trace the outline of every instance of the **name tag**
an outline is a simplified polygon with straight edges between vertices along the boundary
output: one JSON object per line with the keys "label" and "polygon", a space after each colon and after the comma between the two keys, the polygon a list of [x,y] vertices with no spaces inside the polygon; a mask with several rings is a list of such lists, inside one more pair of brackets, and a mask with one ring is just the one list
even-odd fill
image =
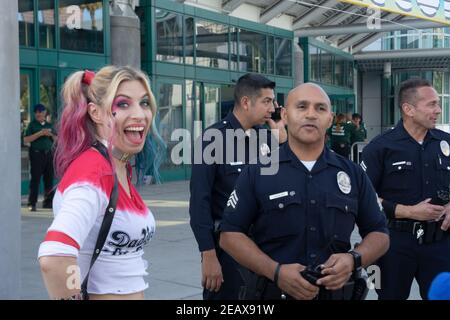
{"label": "name tag", "polygon": [[241,162],[230,162],[229,164],[232,166],[243,165],[243,162],[239,161]]}
{"label": "name tag", "polygon": [[284,192],[283,192],[275,194],[269,195],[269,200],[272,200],[288,196],[288,192],[286,191]]}

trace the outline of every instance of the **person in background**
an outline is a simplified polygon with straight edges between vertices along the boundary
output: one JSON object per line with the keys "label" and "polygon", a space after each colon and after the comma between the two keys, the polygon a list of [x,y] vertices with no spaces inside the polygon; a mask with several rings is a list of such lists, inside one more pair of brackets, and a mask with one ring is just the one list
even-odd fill
{"label": "person in background", "polygon": [[29,124],[27,128],[23,139],[24,143],[30,143],[29,153],[31,178],[29,187],[28,206],[30,211],[36,211],[36,205],[38,198],[41,177],[43,177],[45,193],[44,192],[43,208],[52,208],[54,171],[53,168],[53,154],[52,150],[56,137],[55,131],[51,123],[46,121],[47,111],[45,106],[41,104],[36,104],[33,108],[34,114],[34,118]]}
{"label": "person in background", "polygon": [[350,129],[349,124],[346,123],[346,115],[341,113],[336,116],[335,121],[331,128],[328,129],[328,133],[330,140],[331,149],[337,153],[347,158],[349,157],[350,151]]}
{"label": "person in background", "polygon": [[358,147],[357,145],[353,146],[353,143],[361,142],[365,142],[367,138],[367,131],[362,120],[361,114],[355,113],[352,116],[352,120],[350,125],[349,123],[350,137],[350,145],[354,147],[353,148],[353,153],[354,159],[351,159],[356,162],[359,160]]}

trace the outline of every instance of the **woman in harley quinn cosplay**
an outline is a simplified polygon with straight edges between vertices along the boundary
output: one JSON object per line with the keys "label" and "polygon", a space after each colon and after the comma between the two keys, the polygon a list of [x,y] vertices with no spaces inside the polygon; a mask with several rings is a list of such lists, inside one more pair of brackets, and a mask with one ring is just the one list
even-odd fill
{"label": "woman in harley quinn cosplay", "polygon": [[[54,219],[39,249],[39,261],[44,281],[50,297],[56,299],[143,299],[147,284],[144,280],[148,263],[143,259],[143,248],[151,239],[155,231],[155,219],[131,182],[131,167],[128,161],[133,154],[141,158],[139,169],[144,170],[149,167],[158,168],[162,160],[164,146],[156,130],[154,119],[156,112],[155,99],[150,89],[148,79],[142,72],[129,67],[106,66],[95,74],[90,71],[81,71],[73,73],[66,82],[63,89],[64,109],[60,118],[55,156],[55,169],[57,176],[61,178],[53,201]],[[110,197],[117,198],[112,222],[107,232],[100,232],[106,209],[110,210]],[[90,269],[91,260],[100,233],[106,236],[97,259]],[[88,278],[86,290],[80,290],[81,283]],[[144,159],[153,159],[151,164],[143,166]],[[117,190],[119,196],[113,197],[113,189]],[[113,187],[118,182],[117,188]]]}

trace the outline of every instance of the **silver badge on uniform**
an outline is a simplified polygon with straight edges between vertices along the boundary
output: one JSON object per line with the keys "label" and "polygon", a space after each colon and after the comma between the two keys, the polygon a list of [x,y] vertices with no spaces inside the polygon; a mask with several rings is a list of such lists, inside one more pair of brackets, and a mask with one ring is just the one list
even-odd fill
{"label": "silver badge on uniform", "polygon": [[444,140],[443,139],[440,143],[440,147],[443,154],[447,157],[450,155],[450,147],[448,142]]}
{"label": "silver badge on uniform", "polygon": [[260,145],[260,151],[262,156],[265,156],[270,153],[270,147],[265,143],[264,143]]}
{"label": "silver badge on uniform", "polygon": [[337,173],[337,181],[340,191],[344,193],[345,194],[349,194],[351,190],[351,182],[350,178],[347,173],[343,172],[345,171],[341,171]]}

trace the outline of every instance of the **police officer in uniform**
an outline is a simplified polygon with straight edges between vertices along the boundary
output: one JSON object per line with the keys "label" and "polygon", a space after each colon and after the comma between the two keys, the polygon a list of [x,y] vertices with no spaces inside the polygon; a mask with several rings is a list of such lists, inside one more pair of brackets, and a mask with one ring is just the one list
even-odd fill
{"label": "police officer in uniform", "polygon": [[421,298],[426,299],[431,280],[441,272],[450,270],[450,237],[444,233],[450,225],[449,205],[450,179],[450,135],[435,128],[441,109],[438,94],[429,82],[421,79],[411,79],[401,85],[399,93],[399,105],[401,109],[402,118],[394,128],[373,139],[363,150],[361,165],[371,180],[383,205],[391,235],[391,246],[389,252],[378,262],[381,269],[381,289],[377,291],[380,299],[405,299],[409,297],[412,282],[415,277],[420,287]]}
{"label": "police officer in uniform", "polygon": [[[237,182],[225,212],[220,228],[220,245],[240,264],[267,280],[260,298],[267,299],[293,298],[298,299],[314,299],[321,290],[338,291],[347,283],[353,272],[370,264],[386,252],[389,244],[385,218],[380,209],[373,187],[361,168],[349,160],[329,150],[324,144],[326,130],[332,125],[332,115],[329,98],[322,88],[314,84],[307,83],[294,88],[288,95],[286,107],[281,114],[288,127],[288,141],[279,148],[279,172],[275,175],[261,175],[262,165],[245,167]],[[301,273],[308,266],[315,267],[320,266],[317,271],[323,276],[311,284]],[[351,250],[350,237],[356,222],[363,240],[355,250]],[[246,236],[250,226],[252,238]]]}
{"label": "police officer in uniform", "polygon": [[[201,140],[197,140],[197,144],[202,142],[201,150],[205,153],[210,144],[205,137],[212,133],[220,133],[221,139],[211,139],[211,143],[221,141],[220,148],[216,152],[214,161],[207,161],[202,153],[200,163],[196,163],[195,154],[192,169],[190,184],[190,223],[201,253],[202,265],[202,285],[204,288],[203,299],[210,300],[237,299],[242,280],[235,261],[218,247],[218,232],[217,228],[228,199],[238,177],[246,163],[256,163],[261,155],[267,155],[270,151],[272,142],[270,131],[261,126],[267,122],[271,128],[280,130],[279,141],[285,141],[287,135],[282,120],[276,123],[271,119],[271,115],[274,111],[274,91],[275,83],[261,75],[253,74],[246,74],[237,80],[234,96],[235,103],[234,108],[225,118],[206,129]],[[234,156],[227,154],[232,147]],[[240,154],[238,150],[243,147],[244,154]],[[226,133],[237,134],[231,138]],[[264,139],[259,138],[265,135]]]}
{"label": "police officer in uniform", "polygon": [[56,138],[53,127],[51,124],[46,121],[47,110],[44,105],[38,104],[33,107],[34,113],[34,119],[29,124],[26,130],[24,138],[24,143],[30,143],[29,155],[31,176],[29,192],[28,204],[30,211],[36,211],[36,206],[39,190],[40,180],[43,175],[43,178],[45,191],[43,204],[43,208],[52,208],[53,190],[53,180],[54,176],[52,151],[53,143]]}

